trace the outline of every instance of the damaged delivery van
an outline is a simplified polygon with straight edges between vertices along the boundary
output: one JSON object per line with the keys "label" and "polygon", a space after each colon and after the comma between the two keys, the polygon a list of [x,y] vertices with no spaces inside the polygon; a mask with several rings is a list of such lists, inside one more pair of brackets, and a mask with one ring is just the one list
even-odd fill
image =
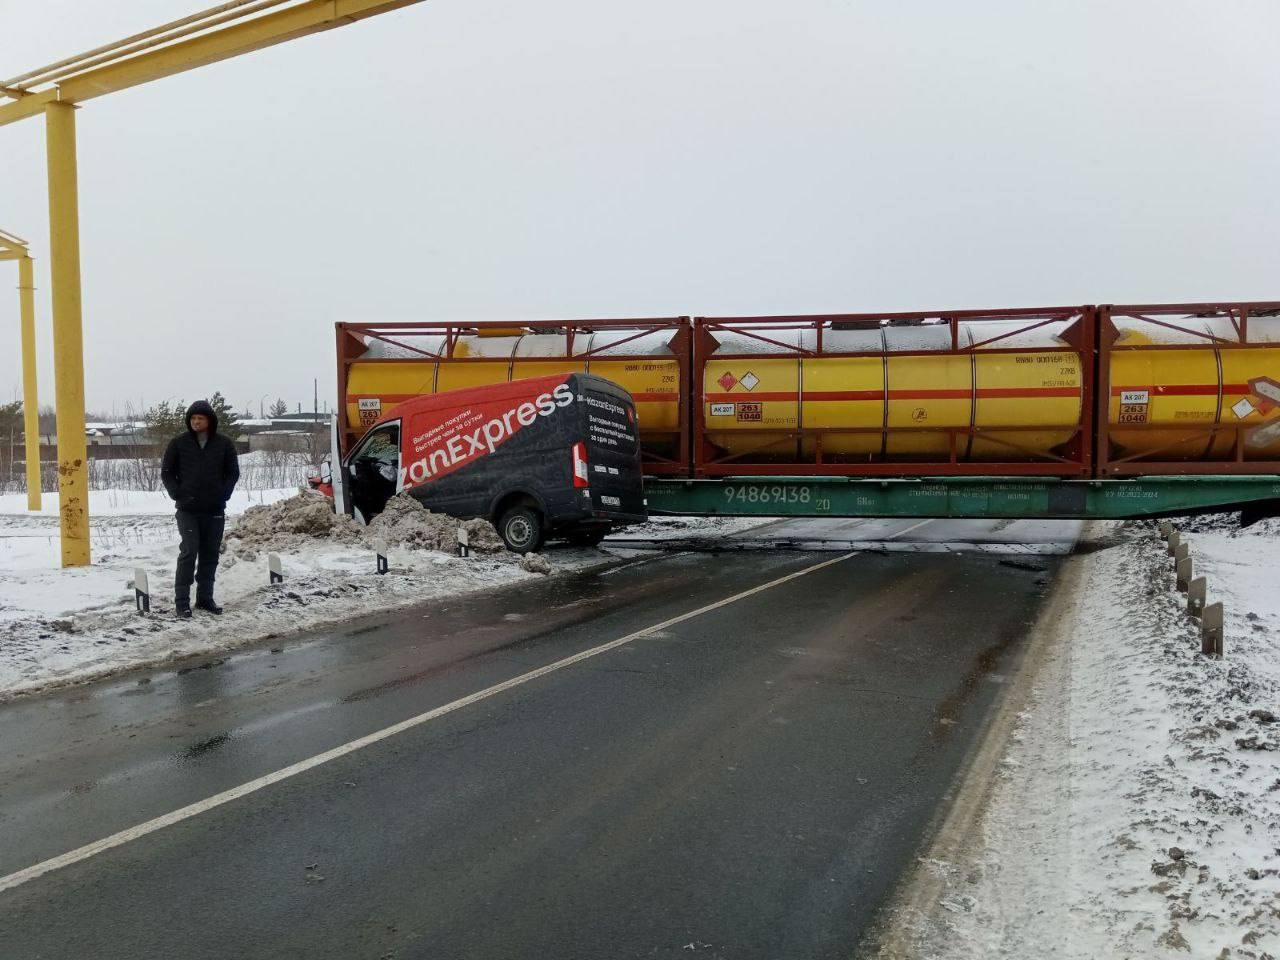
{"label": "damaged delivery van", "polygon": [[347,456],[331,474],[335,508],[367,523],[399,491],[407,491],[430,510],[462,518],[482,517],[491,520],[509,549],[522,553],[537,550],[547,537],[563,537],[578,545],[595,545],[614,527],[646,519],[635,408],[631,396],[618,385],[598,377],[577,373],[521,380],[412,398],[397,404],[372,425]]}

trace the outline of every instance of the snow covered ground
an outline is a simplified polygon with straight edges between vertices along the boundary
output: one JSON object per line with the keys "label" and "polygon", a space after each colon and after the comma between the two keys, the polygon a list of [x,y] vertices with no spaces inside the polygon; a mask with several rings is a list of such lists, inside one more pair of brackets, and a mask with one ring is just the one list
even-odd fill
{"label": "snow covered ground", "polygon": [[1238,533],[1215,521],[1195,520],[1182,524],[1198,573],[1208,576],[1210,602],[1223,600],[1226,612],[1225,657],[1221,661],[1201,657],[1198,629],[1185,612],[1185,597],[1175,591],[1170,560],[1151,523],[1113,527],[1101,549],[1070,561],[1080,566],[1063,577],[1071,590],[1046,641],[1024,709],[1017,716],[991,780],[965,785],[970,793],[989,791],[983,813],[944,825],[898,920],[899,936],[884,956],[955,960],[975,958],[1273,958],[1280,955],[1280,570],[1280,524],[1273,520]]}
{"label": "snow covered ground", "polygon": [[[227,612],[216,618],[198,612],[192,621],[179,621],[172,616],[173,573],[178,544],[171,501],[162,493],[114,489],[90,492],[92,566],[61,570],[56,494],[45,494],[42,512],[27,514],[25,495],[0,495],[0,698],[193,655],[224,651],[253,641],[447,595],[493,588],[538,576],[510,554],[477,554],[465,559],[420,545],[391,547],[388,576],[376,575],[374,554],[367,544],[310,538],[282,531],[277,547],[286,579],[283,585],[269,586],[265,548],[233,544],[235,518],[253,505],[278,503],[297,494],[293,488],[238,492],[228,508],[227,545],[218,569],[217,596]],[[617,558],[607,550],[564,549],[545,553],[553,571],[580,569]],[[148,570],[153,606],[150,617],[135,613],[132,580],[138,566]],[[659,535],[675,521],[659,520],[646,527]],[[714,532],[718,522],[699,523],[701,532]]]}
{"label": "snow covered ground", "polygon": [[[163,490],[153,491],[111,488],[89,491],[90,512],[93,517],[113,516],[164,515],[169,522],[173,520],[174,504]],[[0,516],[8,519],[44,517],[57,518],[59,514],[59,501],[57,493],[46,492],[42,496],[42,509],[37,513],[28,513],[26,493],[0,494]],[[251,505],[268,504],[296,494],[297,487],[248,490],[239,486],[228,505],[229,514],[240,514]],[[56,532],[56,522],[51,528]]]}

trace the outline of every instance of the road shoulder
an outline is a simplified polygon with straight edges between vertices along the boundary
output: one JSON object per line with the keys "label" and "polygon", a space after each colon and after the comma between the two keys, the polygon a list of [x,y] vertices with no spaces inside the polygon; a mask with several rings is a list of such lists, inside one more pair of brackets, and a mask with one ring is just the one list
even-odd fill
{"label": "road shoulder", "polygon": [[[1106,543],[1116,525],[1111,523],[1088,523],[1080,538],[1081,551],[1063,562],[1052,590],[1031,632],[1022,658],[991,715],[985,732],[927,834],[914,868],[906,873],[864,944],[867,955],[880,960],[910,960],[931,955],[949,939],[950,917],[955,910],[965,911],[973,899],[967,891],[974,874],[961,866],[981,860],[984,827],[993,796],[1002,783],[1001,769],[1008,769],[1008,750],[1026,716],[1025,712],[1033,696],[1045,704],[1045,716],[1061,717],[1058,707],[1066,691],[1066,644],[1079,600],[1089,578],[1091,550]],[[1048,736],[1066,738],[1067,732],[1063,721]]]}
{"label": "road shoulder", "polygon": [[1186,597],[1175,590],[1170,555],[1150,522],[1117,526],[1103,550],[1089,545],[1069,563],[1032,639],[1032,652],[959,787],[956,800],[885,918],[875,955],[885,960],[1050,957],[1268,957],[1280,954],[1280,823],[1274,814],[1280,783],[1280,663],[1275,654],[1280,628],[1280,601],[1265,574],[1280,562],[1280,538],[1263,527],[1226,533],[1194,520],[1181,526],[1199,572],[1208,572],[1210,599],[1226,602],[1226,657],[1209,659],[1200,653],[1199,626],[1185,613]]}

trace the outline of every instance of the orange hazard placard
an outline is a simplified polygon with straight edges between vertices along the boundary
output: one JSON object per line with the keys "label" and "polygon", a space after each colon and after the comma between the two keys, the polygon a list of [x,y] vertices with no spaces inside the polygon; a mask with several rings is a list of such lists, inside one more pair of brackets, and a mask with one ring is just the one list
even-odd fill
{"label": "orange hazard placard", "polygon": [[360,398],[358,401],[358,407],[360,424],[365,427],[372,426],[381,416],[381,398]]}

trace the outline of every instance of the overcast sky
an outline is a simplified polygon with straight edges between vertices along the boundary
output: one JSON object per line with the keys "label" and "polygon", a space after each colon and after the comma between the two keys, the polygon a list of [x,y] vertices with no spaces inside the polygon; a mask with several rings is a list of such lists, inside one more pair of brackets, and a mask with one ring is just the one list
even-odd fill
{"label": "overcast sky", "polygon": [[[1139,301],[1280,298],[1280,3],[1220,2],[776,0],[428,0],[396,12],[89,102],[78,115],[87,400],[95,410],[223,391],[242,409],[265,394],[310,403],[313,376],[332,401],[334,321],[485,319],[893,310]],[[212,4],[212,0],[50,0],[3,3],[0,68],[3,78]],[[0,129],[0,226],[31,240],[37,257],[42,403],[52,403],[43,123],[32,120]],[[0,296],[0,398],[19,395],[17,295]],[[0,262],[0,288],[12,291],[17,269]]]}

